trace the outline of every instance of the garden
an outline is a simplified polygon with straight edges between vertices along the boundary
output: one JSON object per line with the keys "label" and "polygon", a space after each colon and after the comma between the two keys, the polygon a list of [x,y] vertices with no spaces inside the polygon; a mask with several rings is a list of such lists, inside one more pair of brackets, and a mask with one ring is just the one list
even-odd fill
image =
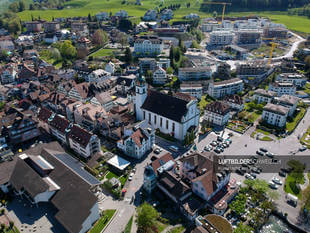
{"label": "garden", "polygon": [[229,121],[227,125],[227,128],[240,133],[242,134],[246,132],[246,131],[250,126],[251,125],[247,122],[242,121],[238,120],[231,120],[233,121]]}
{"label": "garden", "polygon": [[305,145],[310,149],[310,127],[309,127],[302,137],[301,139],[301,143]]}
{"label": "garden", "polygon": [[[105,180],[103,184],[103,187],[108,191],[116,198],[118,199],[122,197],[121,196],[122,190],[128,178],[128,174],[126,173],[120,176],[111,171],[108,171],[104,178]],[[119,183],[120,184],[115,184],[115,179],[117,179]]]}
{"label": "garden", "polygon": [[102,212],[102,216],[100,218],[95,224],[91,230],[90,229],[89,233],[101,233],[106,226],[110,221],[114,215],[116,211],[115,209],[109,209]]}
{"label": "garden", "polygon": [[287,175],[284,186],[284,190],[286,193],[290,193],[296,196],[300,199],[301,199],[302,195],[301,188],[300,190],[300,185],[304,184],[305,180],[304,175],[305,166],[298,161],[296,160],[291,160],[288,162],[288,166],[289,166],[291,170],[289,174]]}

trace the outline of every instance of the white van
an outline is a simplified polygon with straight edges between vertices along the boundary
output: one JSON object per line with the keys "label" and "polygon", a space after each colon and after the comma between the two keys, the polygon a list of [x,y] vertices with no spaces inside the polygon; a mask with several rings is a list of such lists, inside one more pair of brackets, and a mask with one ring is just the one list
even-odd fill
{"label": "white van", "polygon": [[171,145],[173,146],[169,146],[169,149],[175,152],[178,152],[179,150],[179,148],[175,146]]}
{"label": "white van", "polygon": [[289,194],[286,195],[286,197],[287,203],[293,205],[295,208],[297,205],[298,199],[299,198],[295,196],[289,193]]}

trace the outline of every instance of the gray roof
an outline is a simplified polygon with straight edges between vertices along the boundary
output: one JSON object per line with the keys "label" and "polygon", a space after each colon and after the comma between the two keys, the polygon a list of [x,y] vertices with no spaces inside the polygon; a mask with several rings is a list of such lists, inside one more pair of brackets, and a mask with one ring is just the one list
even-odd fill
{"label": "gray roof", "polygon": [[265,111],[267,111],[282,115],[287,115],[289,111],[290,110],[286,107],[280,105],[269,103],[262,109]]}
{"label": "gray roof", "polygon": [[272,97],[276,96],[276,92],[270,91],[263,89],[258,89],[254,91],[254,94],[262,95],[263,96]]}
{"label": "gray roof", "polygon": [[277,98],[277,101],[290,105],[296,105],[294,104],[298,103],[299,99],[298,97],[290,95],[282,95],[282,96]]}

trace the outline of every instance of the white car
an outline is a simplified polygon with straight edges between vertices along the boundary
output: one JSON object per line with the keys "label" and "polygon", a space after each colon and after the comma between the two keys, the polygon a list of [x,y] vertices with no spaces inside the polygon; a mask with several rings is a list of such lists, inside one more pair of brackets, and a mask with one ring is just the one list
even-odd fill
{"label": "white car", "polygon": [[248,179],[253,180],[256,179],[249,174],[249,173],[245,173],[245,178]]}
{"label": "white car", "polygon": [[128,179],[130,182],[133,178],[134,174],[132,171],[129,175]]}
{"label": "white car", "polygon": [[282,181],[278,178],[277,177],[273,177],[272,180],[275,184],[280,185],[282,185]]}
{"label": "white car", "polygon": [[271,180],[272,181],[268,181],[270,182],[268,183],[270,188],[274,189],[278,189],[278,185],[277,185]]}

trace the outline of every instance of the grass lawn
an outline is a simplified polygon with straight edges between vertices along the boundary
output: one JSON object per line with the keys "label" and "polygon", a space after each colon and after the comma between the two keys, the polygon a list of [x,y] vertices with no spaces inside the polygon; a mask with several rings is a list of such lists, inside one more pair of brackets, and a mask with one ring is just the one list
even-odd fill
{"label": "grass lawn", "polygon": [[267,136],[265,136],[261,138],[258,140],[265,141],[273,141],[273,139]]}
{"label": "grass lawn", "polygon": [[298,113],[296,117],[295,116],[292,122],[287,122],[286,125],[286,130],[290,132],[291,132],[296,128],[297,124],[303,117],[306,111],[306,109],[302,108],[301,108],[299,113]]}
{"label": "grass lawn", "polygon": [[[310,137],[306,137],[309,135],[310,135],[310,126],[304,135],[303,135],[301,139],[301,143],[304,144],[309,148],[310,148]],[[307,138],[309,139],[306,139]]]}
{"label": "grass lawn", "polygon": [[158,221],[157,224],[158,222],[157,228],[158,226],[158,233],[161,233],[164,229],[168,227],[168,224],[165,224]]}
{"label": "grass lawn", "polygon": [[199,109],[200,107],[201,112],[204,111],[204,110],[206,106],[207,105],[212,102],[212,98],[211,100],[207,95],[206,95],[202,96],[202,97],[199,103],[198,102]]}
{"label": "grass lawn", "polygon": [[112,52],[116,50],[115,49],[103,48],[101,49],[100,49],[97,51],[89,55],[90,56],[97,57],[110,56],[114,53]]}
{"label": "grass lawn", "polygon": [[251,133],[250,137],[254,138],[256,134],[255,130],[254,132]]}
{"label": "grass lawn", "polygon": [[109,151],[103,144],[101,147],[102,152],[109,152]]}
{"label": "grass lawn", "polygon": [[257,134],[258,133],[261,133],[265,135],[270,135],[270,133],[261,129],[256,129]]}
{"label": "grass lawn", "polygon": [[115,209],[104,210],[102,217],[100,218],[89,232],[90,233],[101,233],[101,232],[103,229],[109,222],[113,216],[116,211]]}
{"label": "grass lawn", "polygon": [[120,177],[114,173],[110,171],[109,171],[106,176],[107,179],[110,179],[114,177],[118,179]]}
{"label": "grass lawn", "polygon": [[248,120],[250,123],[254,123],[258,118],[261,114],[260,115],[257,111],[253,111],[252,113],[247,116]]}
{"label": "grass lawn", "polygon": [[[295,178],[293,177],[289,174],[288,175],[286,178],[284,186],[284,190],[286,193],[290,193],[296,196],[300,199],[302,197],[302,193],[295,184]],[[305,182],[304,179],[303,179],[301,183],[302,185]]]}
{"label": "grass lawn", "polygon": [[119,178],[119,182],[120,181],[122,186],[124,186],[124,185],[126,182],[128,178],[127,174],[126,176],[123,176]]}
{"label": "grass lawn", "polygon": [[131,231],[133,221],[133,217],[131,217],[125,228],[126,229],[122,232],[125,233],[130,233]]}
{"label": "grass lawn", "polygon": [[13,225],[13,229],[5,230],[4,229],[4,233],[20,233],[20,232],[15,225],[14,227]]}
{"label": "grass lawn", "polygon": [[186,229],[182,226],[177,226],[179,227],[176,227],[170,230],[169,233],[180,233],[184,231]]}

